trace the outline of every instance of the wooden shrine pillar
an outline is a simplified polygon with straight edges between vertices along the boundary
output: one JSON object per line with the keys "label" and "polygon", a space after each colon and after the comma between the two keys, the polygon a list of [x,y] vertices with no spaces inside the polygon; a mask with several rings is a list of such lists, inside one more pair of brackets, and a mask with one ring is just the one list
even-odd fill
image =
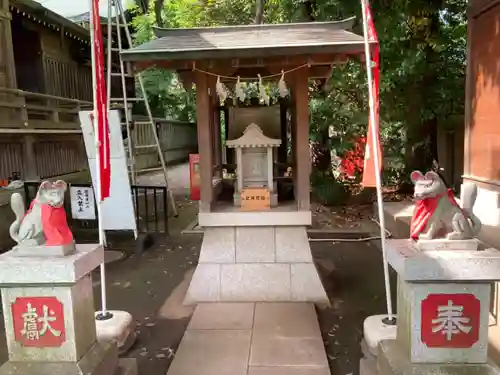
{"label": "wooden shrine pillar", "polygon": [[9,0],[0,0],[0,87],[17,88],[14,56],[12,40],[11,22],[12,16],[9,9]]}
{"label": "wooden shrine pillar", "polygon": [[201,72],[196,72],[196,103],[198,147],[200,160],[199,164],[200,170],[200,197],[199,208],[200,212],[210,212],[213,194],[212,189],[212,170],[213,166],[212,155],[212,136],[211,131],[209,85],[209,81],[207,75]]}
{"label": "wooden shrine pillar", "polygon": [[309,106],[308,83],[308,68],[304,67],[296,72],[294,75],[292,95],[293,97],[293,112],[294,118],[293,125],[295,128],[293,140],[294,138],[295,167],[292,172],[294,174],[295,186],[295,197],[299,211],[305,211],[310,209],[310,182],[311,164],[309,140]]}
{"label": "wooden shrine pillar", "polygon": [[217,99],[214,110],[214,122],[215,144],[214,142],[215,150],[215,163],[218,167],[217,172],[217,177],[222,177],[222,150],[221,127],[221,113],[219,104],[219,100]]}
{"label": "wooden shrine pillar", "polygon": [[34,136],[28,134],[23,136],[23,174],[22,176],[25,181],[37,181],[39,178],[37,165],[36,160],[35,146],[36,140]]}
{"label": "wooden shrine pillar", "polygon": [[212,165],[215,176],[222,177],[221,162],[221,145],[220,118],[220,111],[219,98],[216,92],[216,81],[215,77],[209,77],[210,85],[210,113],[212,141],[212,158],[213,165]]}
{"label": "wooden shrine pillar", "polygon": [[287,164],[288,160],[288,133],[287,135],[288,127],[287,114],[288,108],[288,104],[286,99],[280,99],[279,104],[280,102],[280,127],[281,139],[282,143],[278,149],[278,162],[280,163]]}

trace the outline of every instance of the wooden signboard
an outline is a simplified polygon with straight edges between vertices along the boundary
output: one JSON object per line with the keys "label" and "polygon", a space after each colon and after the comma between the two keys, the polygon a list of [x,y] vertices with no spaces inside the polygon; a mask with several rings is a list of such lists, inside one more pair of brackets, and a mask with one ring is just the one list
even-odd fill
{"label": "wooden signboard", "polygon": [[241,196],[241,209],[247,211],[257,211],[266,210],[270,208],[270,193],[268,188],[247,188],[242,191]]}

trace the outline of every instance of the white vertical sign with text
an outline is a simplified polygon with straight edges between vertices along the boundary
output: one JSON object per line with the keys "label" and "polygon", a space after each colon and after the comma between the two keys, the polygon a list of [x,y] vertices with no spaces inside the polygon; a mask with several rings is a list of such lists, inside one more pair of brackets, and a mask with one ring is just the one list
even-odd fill
{"label": "white vertical sign with text", "polygon": [[96,220],[96,214],[94,194],[92,187],[86,187],[70,186],[70,197],[72,218],[76,220]]}
{"label": "white vertical sign with text", "polygon": [[[116,110],[110,110],[109,115],[110,147],[111,181],[110,196],[101,203],[101,212],[102,216],[103,230],[133,230],[136,234],[137,230],[133,199],[127,166],[127,160],[123,143],[119,112]],[[96,185],[96,158],[95,131],[93,123],[90,116],[93,111],[80,111],[79,117],[91,174],[94,188]]]}

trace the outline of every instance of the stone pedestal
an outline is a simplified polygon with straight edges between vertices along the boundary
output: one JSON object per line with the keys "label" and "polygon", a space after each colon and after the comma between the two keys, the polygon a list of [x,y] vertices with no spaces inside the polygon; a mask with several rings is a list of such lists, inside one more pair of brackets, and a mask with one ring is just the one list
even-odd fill
{"label": "stone pedestal", "polygon": [[500,252],[493,249],[482,251],[453,250],[419,251],[407,240],[388,240],[387,245],[387,257],[390,264],[398,273],[398,318],[396,339],[382,341],[379,346],[377,365],[379,375],[400,374],[500,374],[500,370],[488,363],[487,353],[488,345],[488,322],[490,302],[490,282],[500,279]]}
{"label": "stone pedestal", "polygon": [[235,227],[211,227],[205,228],[199,261],[185,299],[186,304],[206,302],[304,301],[328,304],[328,299],[313,261],[305,226],[278,226],[260,227],[239,226]]}
{"label": "stone pedestal", "polygon": [[[110,342],[98,343],[96,339],[92,282],[90,273],[103,262],[103,247],[94,244],[76,245],[75,253],[65,256],[16,256],[14,250],[0,255],[0,282],[9,359],[0,369],[0,374],[19,375],[79,374],[106,375],[115,374],[119,368],[116,344]],[[129,367],[128,374],[134,374],[135,369]]]}

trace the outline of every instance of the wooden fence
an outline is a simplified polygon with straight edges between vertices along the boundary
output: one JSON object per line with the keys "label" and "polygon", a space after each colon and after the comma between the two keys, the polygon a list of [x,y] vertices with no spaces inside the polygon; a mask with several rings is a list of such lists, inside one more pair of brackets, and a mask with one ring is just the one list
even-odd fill
{"label": "wooden fence", "polygon": [[24,91],[18,89],[0,88],[0,126],[12,128],[26,128],[29,126],[39,128],[51,129],[72,128],[79,128],[78,111],[92,108],[92,102],[52,95]]}
{"label": "wooden fence", "polygon": [[[190,153],[196,152],[197,146],[197,133],[196,124],[169,120],[156,119],[156,129],[164,156],[165,160],[167,164],[187,160]],[[153,148],[138,149],[135,159],[136,169],[152,169],[160,166],[157,150]],[[154,145],[154,137],[151,127],[147,125],[136,125],[133,134],[133,140],[136,145]],[[144,121],[147,119],[137,117],[136,121]]]}
{"label": "wooden fence", "polygon": [[44,78],[45,93],[55,96],[92,101],[92,72],[89,66],[81,65],[74,61],[66,62],[51,58],[46,55],[42,56],[42,66]]}

